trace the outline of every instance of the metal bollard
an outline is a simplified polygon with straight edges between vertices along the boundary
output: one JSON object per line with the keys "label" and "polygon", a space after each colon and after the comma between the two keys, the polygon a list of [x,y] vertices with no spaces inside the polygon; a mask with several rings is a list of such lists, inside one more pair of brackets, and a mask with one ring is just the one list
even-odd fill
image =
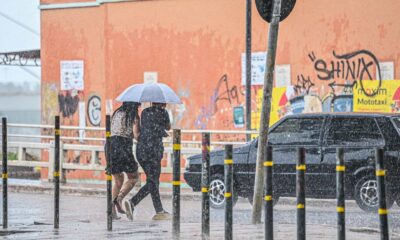
{"label": "metal bollard", "polygon": [[[106,173],[107,189],[107,230],[110,231],[112,230],[112,179],[112,175]],[[111,120],[110,115],[106,115],[106,143],[105,147],[106,161],[107,169],[111,170],[111,161],[110,154],[111,148],[110,150],[111,128]]]}
{"label": "metal bollard", "polygon": [[176,240],[180,237],[180,187],[181,183],[180,178],[181,173],[180,172],[180,163],[181,158],[180,154],[181,150],[181,131],[178,129],[174,129],[173,132],[173,152],[174,156],[173,167],[173,178],[172,182],[173,188],[173,235]]}
{"label": "metal bollard", "polygon": [[202,239],[210,239],[210,212],[209,193],[210,171],[210,133],[203,133],[202,136],[202,189],[201,187],[202,195]]}
{"label": "metal bollard", "polygon": [[386,172],[384,168],[383,160],[384,156],[384,150],[380,148],[377,148],[375,154],[376,152],[376,176],[378,188],[379,203],[379,207],[378,211],[380,222],[380,230],[381,240],[385,240],[389,239],[388,226],[388,216],[387,218],[388,211],[386,207],[386,202],[385,181],[385,176]]}
{"label": "metal bollard", "polygon": [[3,189],[3,229],[9,228],[8,227],[8,178],[7,159],[8,155],[7,146],[7,118],[3,117],[2,120],[2,154],[3,154],[2,159],[2,163],[3,169],[2,168]]}
{"label": "metal bollard", "polygon": [[225,208],[225,239],[227,240],[231,240],[233,239],[233,235],[232,222],[233,218],[232,214],[233,208],[233,203],[232,199],[233,191],[233,149],[232,145],[225,145],[225,162],[224,160],[225,168],[225,172],[224,170],[225,176],[225,195],[224,193],[226,203]]}
{"label": "metal bollard", "polygon": [[306,203],[305,202],[305,173],[306,169],[305,160],[305,149],[303,148],[298,148],[297,152],[298,154],[297,164],[296,169],[296,186],[297,208],[297,239],[300,240],[305,240],[306,238],[306,232],[305,219],[306,221],[305,214],[306,216],[305,207]]}
{"label": "metal bollard", "polygon": [[265,217],[264,221],[265,231],[265,239],[268,240],[273,240],[273,156],[272,147],[267,145],[265,157],[266,155],[266,161],[264,162],[265,172],[265,198],[264,198],[266,202],[264,206],[265,208]]}
{"label": "metal bollard", "polygon": [[344,152],[342,148],[338,148],[336,152],[336,183],[337,211],[337,229],[338,239],[341,240],[345,240],[345,203],[344,182],[345,167],[344,160]]}
{"label": "metal bollard", "polygon": [[60,127],[60,120],[59,116],[55,116],[55,126],[54,133],[55,137],[54,164],[54,169],[53,173],[54,181],[54,190],[55,188],[54,197],[54,228],[57,229],[59,228],[59,208],[60,198],[59,200],[60,194],[60,136],[61,132]]}

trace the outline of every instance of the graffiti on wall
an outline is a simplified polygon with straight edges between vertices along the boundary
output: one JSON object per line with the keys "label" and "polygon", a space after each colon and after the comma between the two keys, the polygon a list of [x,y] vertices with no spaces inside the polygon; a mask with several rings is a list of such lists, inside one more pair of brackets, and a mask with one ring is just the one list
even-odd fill
{"label": "graffiti on wall", "polygon": [[[340,54],[333,50],[330,58],[319,58],[313,51],[308,54],[308,58],[316,75],[312,76],[301,74],[297,74],[297,80],[293,86],[296,98],[291,100],[297,106],[306,106],[303,96],[314,95],[320,99],[321,105],[323,111],[352,111],[353,105],[353,89],[359,86],[358,90],[367,96],[372,97],[378,94],[382,86],[382,80],[380,72],[380,68],[378,59],[371,51],[365,50],[360,50],[348,53]],[[321,85],[322,81],[322,85],[319,92],[323,94],[323,90],[325,86],[330,90],[327,96],[320,96],[311,90],[317,85]],[[304,107],[298,107],[296,111],[303,111]],[[376,70],[377,72],[378,79],[374,78]],[[366,85],[370,86],[367,89]]]}
{"label": "graffiti on wall", "polygon": [[238,106],[240,104],[239,95],[239,90],[237,86],[235,85],[230,87],[229,84],[228,78],[226,74],[224,74],[220,79],[218,82],[216,89],[214,91],[213,97],[215,100],[213,104],[213,113],[215,114],[218,110],[218,105],[226,101],[227,102],[232,106],[235,102]]}
{"label": "graffiti on wall", "polygon": [[57,115],[58,108],[57,103],[58,96],[57,94],[58,90],[56,84],[52,83],[43,83],[42,86],[42,123],[47,124],[53,124],[54,120],[54,116]]}
{"label": "graffiti on wall", "polygon": [[294,85],[294,90],[297,95],[304,94],[309,94],[312,87],[316,85],[311,81],[310,76],[306,77],[305,78],[303,74],[301,74],[297,76],[297,81]]}
{"label": "graffiti on wall", "polygon": [[99,96],[95,95],[94,95],[90,97],[87,104],[87,114],[89,121],[92,126],[100,126],[101,122],[101,99]]}
{"label": "graffiti on wall", "polygon": [[[238,86],[229,82],[228,74],[224,74],[219,80],[210,98],[208,105],[200,107],[200,112],[197,117],[195,123],[196,128],[202,129],[206,128],[209,121],[213,116],[219,112],[224,112],[227,106],[228,108],[233,111],[233,107],[242,105],[245,94],[245,90],[243,86]],[[233,118],[233,113],[230,119],[221,120],[224,126],[229,127],[233,126],[234,121]]]}
{"label": "graffiti on wall", "polygon": [[[332,55],[333,59],[329,61],[322,58],[317,58],[314,52],[309,53],[308,56],[310,60],[313,64],[313,68],[316,73],[316,78],[320,81],[330,81],[328,85],[334,94],[337,87],[342,87],[346,92],[353,88],[356,84],[360,84],[360,86],[365,95],[370,96],[376,95],[381,87],[382,82],[381,78],[379,62],[376,56],[371,52],[367,50],[361,50],[343,54],[338,54],[333,50]],[[294,86],[297,92],[302,91],[308,93],[311,87],[315,85],[309,76],[305,77],[301,74],[298,77],[298,83]],[[377,80],[376,85],[372,90],[367,91],[364,86],[365,81],[369,80]],[[378,79],[373,78],[375,69],[378,71]]]}
{"label": "graffiti on wall", "polygon": [[[218,81],[209,100],[207,105],[200,108],[200,112],[197,116],[195,123],[195,127],[201,129],[205,129],[210,120],[218,113],[222,114],[226,113],[230,114],[219,119],[219,121],[222,125],[224,127],[230,128],[235,126],[234,113],[234,108],[240,106],[244,107],[245,101],[245,93],[246,89],[245,86],[241,85],[232,84],[229,79],[227,74],[223,74]],[[253,103],[252,101],[253,108],[257,103],[257,98],[256,98],[258,91],[262,86],[253,86],[251,87]]]}
{"label": "graffiti on wall", "polygon": [[[360,50],[344,54],[334,51],[326,58],[320,58],[312,51],[308,55],[314,74],[309,75],[300,72],[293,84],[291,90],[288,87],[288,102],[291,107],[289,113],[324,111],[352,111],[353,107],[353,89],[358,86],[365,95],[372,97],[378,94],[382,86],[382,82],[378,58],[371,51],[365,50]],[[219,80],[210,98],[209,103],[205,106],[201,107],[195,122],[195,127],[205,130],[211,119],[214,119],[217,113],[223,113],[228,109],[232,109],[237,106],[243,106],[245,93],[244,86],[237,86],[229,82],[228,76],[225,73]],[[231,118],[225,116],[218,116],[223,126],[230,127],[234,126],[233,113]],[[315,91],[317,86],[321,86],[320,93],[322,92],[321,96]],[[323,90],[325,86],[329,92],[325,97]],[[374,78],[376,70],[377,72],[378,79]],[[257,89],[253,88],[252,89],[257,92]]]}
{"label": "graffiti on wall", "polygon": [[78,94],[71,91],[61,91],[58,95],[59,110],[64,118],[71,117],[77,112],[79,103],[79,98]]}

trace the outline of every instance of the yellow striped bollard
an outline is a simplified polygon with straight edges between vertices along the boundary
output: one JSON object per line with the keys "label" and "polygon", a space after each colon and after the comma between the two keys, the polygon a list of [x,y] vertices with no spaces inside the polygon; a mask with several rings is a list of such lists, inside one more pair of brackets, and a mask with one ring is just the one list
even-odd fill
{"label": "yellow striped bollard", "polygon": [[59,116],[55,116],[55,125],[54,134],[55,139],[54,164],[54,170],[53,174],[54,178],[54,209],[54,228],[57,229],[59,228],[59,210],[60,198],[59,200],[60,194],[60,136],[61,132],[60,127],[60,120]]}
{"label": "yellow striped bollard", "polygon": [[344,160],[344,153],[343,149],[339,148],[338,147],[336,154],[336,187],[337,207],[337,229],[338,239],[341,240],[345,240],[345,203],[344,182],[345,167]]}
{"label": "yellow striped bollard", "polygon": [[224,161],[225,169],[224,173],[225,177],[225,193],[224,193],[226,205],[225,203],[225,239],[228,240],[232,240],[233,238],[233,227],[232,229],[233,215],[232,213],[233,209],[233,202],[232,198],[233,192],[233,149],[232,145],[226,145],[225,148],[225,159]]}
{"label": "yellow striped bollard", "polygon": [[[112,180],[112,176],[110,173],[106,172],[107,192],[107,230],[110,231],[112,230]],[[111,148],[110,150],[111,130],[111,120],[110,115],[106,115],[106,138],[105,153],[107,168],[110,172],[111,170],[111,160],[110,156]]]}
{"label": "yellow striped bollard", "polygon": [[297,152],[298,154],[296,169],[296,186],[297,208],[297,239],[300,240],[305,240],[306,238],[306,228],[305,219],[306,221],[305,215],[306,217],[305,207],[306,203],[305,202],[305,173],[306,169],[305,160],[305,149],[303,148],[298,148]]}
{"label": "yellow striped bollard", "polygon": [[210,235],[210,198],[209,194],[210,174],[210,133],[203,133],[202,136],[202,185],[201,189],[202,193],[202,239],[209,239]]}
{"label": "yellow striped bollard", "polygon": [[384,158],[384,150],[380,148],[377,148],[375,152],[376,164],[376,176],[378,188],[379,203],[379,207],[378,211],[380,222],[380,232],[381,240],[389,240],[388,223],[388,215],[387,217],[388,212],[386,204],[385,180],[386,170],[385,172],[383,160]]}
{"label": "yellow striped bollard", "polygon": [[180,235],[180,195],[181,179],[180,181],[181,169],[180,163],[181,161],[181,130],[179,129],[174,129],[173,132],[173,153],[174,157],[173,166],[173,178],[172,182],[173,188],[173,235],[174,239],[179,239]]}
{"label": "yellow striped bollard", "polygon": [[8,178],[7,159],[8,155],[7,144],[7,118],[3,117],[2,120],[2,167],[3,197],[3,229],[9,228],[8,227]]}
{"label": "yellow striped bollard", "polygon": [[264,161],[265,173],[265,195],[264,200],[267,202],[264,204],[265,210],[265,218],[264,222],[265,230],[265,239],[268,240],[273,240],[273,157],[272,148],[271,146],[267,146],[266,151],[267,151],[265,155],[266,156],[266,160]]}

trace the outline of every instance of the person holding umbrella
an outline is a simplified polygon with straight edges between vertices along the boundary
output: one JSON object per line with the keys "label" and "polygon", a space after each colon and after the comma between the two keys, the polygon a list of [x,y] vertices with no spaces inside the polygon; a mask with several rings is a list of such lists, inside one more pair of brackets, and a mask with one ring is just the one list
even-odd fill
{"label": "person holding umbrella", "polygon": [[168,112],[165,109],[167,103],[174,104],[182,104],[181,100],[171,88],[165,84],[161,83],[146,83],[144,84],[135,84],[128,87],[117,97],[117,101],[131,101],[143,103],[144,102],[151,102],[152,106],[142,111],[141,118],[140,134],[137,146],[137,151],[136,153],[138,160],[146,175],[146,183],[133,198],[125,202],[125,210],[128,218],[133,220],[133,212],[136,205],[150,193],[156,213],[153,220],[170,219],[170,214],[164,210],[160,199],[159,188],[159,179],[161,172],[161,160],[163,156],[164,147],[161,139],[169,135],[165,132],[171,128]]}
{"label": "person holding umbrella", "polygon": [[146,184],[140,189],[138,193],[129,200],[125,202],[126,214],[129,219],[133,221],[133,213],[134,207],[150,193],[156,214],[153,218],[155,220],[169,219],[170,215],[163,207],[161,202],[159,190],[159,179],[161,171],[161,162],[164,150],[162,139],[168,135],[165,131],[170,130],[171,126],[168,113],[165,109],[166,105],[165,103],[152,103],[152,106],[143,110],[141,116],[141,121],[140,134],[137,146],[137,152],[136,152],[138,160],[146,175]]}
{"label": "person holding umbrella", "polygon": [[[125,215],[125,211],[123,210],[121,205],[124,198],[132,189],[138,180],[138,165],[133,154],[133,138],[138,139],[139,135],[139,128],[140,120],[138,112],[138,108],[140,107],[140,103],[134,102],[123,102],[121,107],[120,107],[113,113],[111,121],[111,136],[108,148],[106,147],[110,152],[108,161],[110,161],[110,168],[106,169],[107,173],[112,175],[115,181],[112,191],[113,206],[113,210],[112,214],[114,219],[118,219],[117,212]],[[126,173],[128,180],[124,183],[124,173]]]}

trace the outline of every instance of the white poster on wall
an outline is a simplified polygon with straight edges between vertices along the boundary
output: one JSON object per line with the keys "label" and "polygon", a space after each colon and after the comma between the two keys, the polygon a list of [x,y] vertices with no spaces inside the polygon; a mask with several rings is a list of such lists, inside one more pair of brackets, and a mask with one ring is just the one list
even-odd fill
{"label": "white poster on wall", "polygon": [[276,65],[275,70],[275,87],[287,87],[291,85],[291,78],[290,65],[288,64],[284,65]]}
{"label": "white poster on wall", "polygon": [[[86,126],[86,115],[85,102],[79,102],[79,127],[81,128],[85,128]],[[79,131],[79,141],[82,143],[84,141],[85,135],[85,130],[81,129]]]}
{"label": "white poster on wall", "polygon": [[158,81],[158,72],[144,72],[144,83],[157,83]]}
{"label": "white poster on wall", "polygon": [[60,61],[60,89],[63,90],[84,90],[84,62],[81,60],[76,60],[74,61]]}
{"label": "white poster on wall", "polygon": [[[393,80],[394,78],[394,62],[381,62],[379,63],[381,75],[381,80]],[[378,68],[376,72],[377,74],[376,79],[379,79],[378,70]]]}
{"label": "white poster on wall", "polygon": [[[254,52],[252,53],[251,64],[251,85],[263,85],[264,83],[265,68],[266,60],[266,52]],[[242,85],[246,85],[246,54],[242,53],[241,57],[242,67]]]}

